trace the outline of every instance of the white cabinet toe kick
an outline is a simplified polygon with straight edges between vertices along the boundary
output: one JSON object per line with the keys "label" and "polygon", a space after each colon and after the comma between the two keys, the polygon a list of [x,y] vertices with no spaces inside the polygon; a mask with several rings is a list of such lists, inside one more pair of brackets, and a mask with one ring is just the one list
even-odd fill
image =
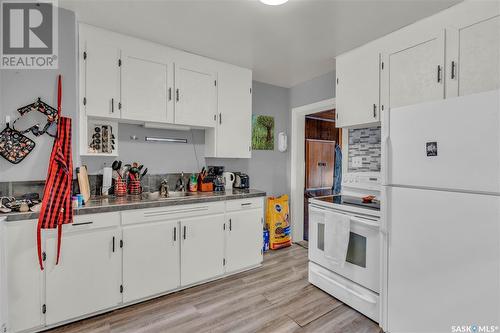
{"label": "white cabinet toe kick", "polygon": [[262,247],[262,233],[264,213],[264,197],[253,198],[135,210],[76,216],[73,224],[64,226],[60,262],[56,265],[57,230],[42,230],[42,247],[45,269],[41,271],[37,261],[36,238],[37,220],[4,222],[4,249],[6,254],[7,296],[7,314],[5,322],[0,323],[6,333],[36,332],[130,305],[260,266],[263,260]]}

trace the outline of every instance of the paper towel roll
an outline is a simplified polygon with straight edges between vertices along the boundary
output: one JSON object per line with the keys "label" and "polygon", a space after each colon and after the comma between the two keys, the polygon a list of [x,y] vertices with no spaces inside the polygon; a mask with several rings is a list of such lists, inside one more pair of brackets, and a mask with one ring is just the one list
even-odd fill
{"label": "paper towel roll", "polygon": [[112,168],[110,167],[104,167],[103,170],[103,178],[102,195],[107,195],[110,188],[111,188],[112,184]]}

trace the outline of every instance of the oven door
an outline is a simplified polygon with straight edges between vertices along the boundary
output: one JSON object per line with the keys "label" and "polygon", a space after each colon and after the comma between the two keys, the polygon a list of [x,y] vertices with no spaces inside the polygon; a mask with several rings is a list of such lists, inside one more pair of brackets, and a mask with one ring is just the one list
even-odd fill
{"label": "oven door", "polygon": [[[380,288],[379,283],[379,255],[380,247],[379,224],[378,220],[360,216],[349,215],[351,220],[349,242],[345,263],[343,267],[339,265],[333,260],[326,256],[324,251],[326,243],[334,240],[325,238],[325,228],[327,223],[334,223],[334,221],[328,221],[325,217],[325,212],[326,208],[310,205],[309,210],[309,259],[314,262],[373,291],[378,293]],[[343,213],[336,211],[336,213],[343,214]]]}

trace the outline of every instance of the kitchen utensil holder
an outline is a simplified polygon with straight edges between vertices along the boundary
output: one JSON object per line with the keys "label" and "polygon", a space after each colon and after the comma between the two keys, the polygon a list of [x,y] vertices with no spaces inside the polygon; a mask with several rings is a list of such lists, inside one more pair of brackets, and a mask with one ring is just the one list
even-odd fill
{"label": "kitchen utensil holder", "polygon": [[142,189],[141,184],[139,180],[130,180],[129,183],[128,188],[129,186],[129,194],[134,195],[139,195],[142,193]]}
{"label": "kitchen utensil holder", "polygon": [[127,194],[127,183],[126,181],[121,179],[117,179],[115,182],[114,186],[114,190],[115,196],[119,197],[128,195]]}
{"label": "kitchen utensil holder", "polygon": [[198,186],[198,191],[205,192],[212,192],[214,189],[213,183],[211,182],[205,183],[201,182],[199,188]]}

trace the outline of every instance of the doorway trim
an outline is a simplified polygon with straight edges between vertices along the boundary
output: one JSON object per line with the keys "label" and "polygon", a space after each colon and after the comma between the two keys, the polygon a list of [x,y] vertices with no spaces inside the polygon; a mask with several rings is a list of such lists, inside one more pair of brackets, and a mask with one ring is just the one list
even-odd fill
{"label": "doorway trim", "polygon": [[291,109],[291,165],[290,172],[291,184],[290,191],[291,195],[290,202],[291,214],[292,238],[295,242],[303,240],[304,228],[304,201],[305,167],[305,149],[304,145],[305,135],[305,116],[311,114],[323,111],[334,109],[336,105],[335,98],[333,98],[302,106]]}

